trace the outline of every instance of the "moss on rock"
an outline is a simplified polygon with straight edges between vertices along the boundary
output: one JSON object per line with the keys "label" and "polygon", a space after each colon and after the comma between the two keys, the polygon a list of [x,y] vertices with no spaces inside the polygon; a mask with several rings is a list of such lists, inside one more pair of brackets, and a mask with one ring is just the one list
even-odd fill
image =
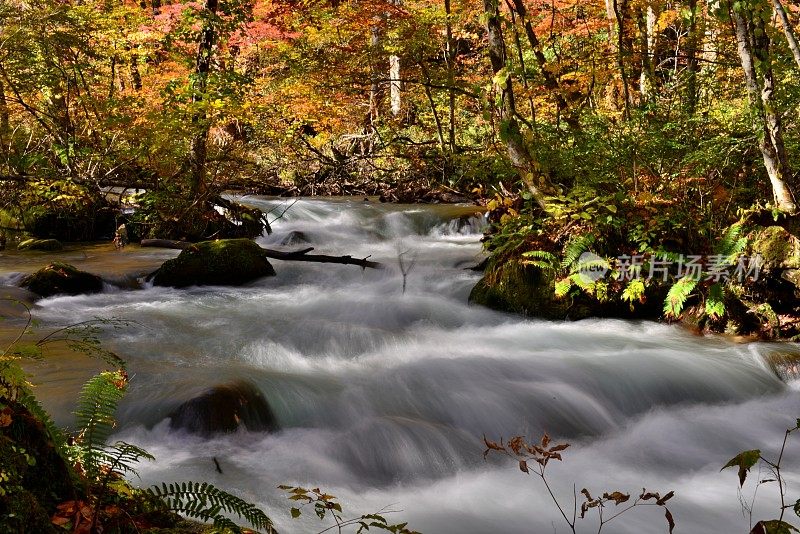
{"label": "moss on rock", "polygon": [[800,241],[781,226],[770,226],[757,231],[751,236],[751,251],[753,255],[760,254],[763,260],[763,265],[765,269],[788,268],[800,268]]}
{"label": "moss on rock", "polygon": [[153,283],[158,286],[185,287],[195,285],[240,285],[261,277],[275,275],[274,269],[267,259],[265,251],[254,242],[246,238],[199,242],[183,250],[177,258],[165,262],[153,275]]}
{"label": "moss on rock", "polygon": [[79,270],[74,266],[60,262],[53,262],[35,273],[24,278],[20,285],[41,296],[46,297],[58,294],[74,295],[101,292],[103,286],[102,280],[99,276]]}
{"label": "moss on rock", "polygon": [[506,261],[499,265],[490,265],[485,275],[474,287],[469,297],[470,302],[498,310],[551,319],[563,319],[568,315],[569,302],[565,299],[557,299],[555,295],[555,280],[551,273],[530,266],[526,266],[516,261]]}
{"label": "moss on rock", "polygon": [[21,242],[17,245],[18,250],[30,250],[53,251],[61,250],[63,246],[61,242],[55,239],[38,239],[34,238],[32,239],[28,239]]}
{"label": "moss on rock", "polygon": [[5,481],[2,485],[4,491],[0,496],[0,532],[27,532],[46,533],[56,532],[49,520],[58,503],[75,498],[78,489],[75,484],[75,476],[59,453],[43,424],[21,405],[6,399],[0,399],[0,411],[5,416],[0,428],[0,471]]}

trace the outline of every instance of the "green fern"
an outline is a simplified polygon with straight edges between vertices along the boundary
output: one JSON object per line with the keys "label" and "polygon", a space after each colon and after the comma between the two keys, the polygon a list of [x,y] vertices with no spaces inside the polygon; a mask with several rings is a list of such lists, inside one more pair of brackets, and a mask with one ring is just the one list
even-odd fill
{"label": "green fern", "polygon": [[77,410],[75,414],[79,428],[79,432],[76,440],[78,461],[80,460],[86,473],[89,478],[96,478],[107,459],[105,444],[115,425],[115,414],[118,404],[124,396],[127,388],[127,377],[124,371],[107,371],[99,374],[90,379],[83,387],[79,397]]}
{"label": "green fern", "polygon": [[743,231],[743,227],[741,223],[735,223],[726,230],[714,248],[715,254],[726,257],[731,262],[740,254],[743,252],[747,245],[747,238],[742,236]]}
{"label": "green fern", "polygon": [[179,513],[191,518],[213,523],[216,528],[229,529],[235,532],[241,532],[243,530],[222,513],[234,514],[247,521],[253,528],[262,530],[268,534],[273,534],[277,532],[268,516],[256,506],[240,498],[223,491],[208,483],[182,482],[153,486],[145,491],[164,502],[168,509],[173,512]]}
{"label": "green fern", "polygon": [[725,289],[721,283],[715,283],[709,287],[708,294],[705,303],[705,313],[709,316],[714,319],[722,317],[725,313],[724,295]]}
{"label": "green fern", "polygon": [[521,254],[525,259],[521,260],[521,264],[536,267],[544,271],[556,271],[559,264],[558,258],[553,254],[549,252],[541,250],[536,250],[532,251],[528,251]]}
{"label": "green fern", "polygon": [[621,295],[622,300],[628,302],[632,307],[634,302],[643,300],[645,292],[645,283],[640,279],[632,279],[626,286]]}
{"label": "green fern", "polygon": [[667,317],[678,318],[682,312],[686,301],[698,283],[698,280],[688,277],[683,277],[676,282],[670,289],[664,303],[664,313]]}
{"label": "green fern", "polygon": [[567,244],[564,249],[562,263],[562,268],[570,268],[575,264],[582,254],[588,251],[591,246],[595,241],[594,235],[590,234],[584,234],[573,237]]}

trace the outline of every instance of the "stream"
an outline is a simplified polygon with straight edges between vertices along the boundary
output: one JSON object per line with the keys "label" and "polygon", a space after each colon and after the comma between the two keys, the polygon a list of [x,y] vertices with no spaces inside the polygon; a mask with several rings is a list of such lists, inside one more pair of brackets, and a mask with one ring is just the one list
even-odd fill
{"label": "stream", "polygon": [[[389,508],[400,511],[390,517],[426,534],[533,533],[570,532],[537,476],[523,474],[511,460],[491,455],[484,461],[482,435],[495,439],[522,434],[537,438],[544,432],[572,444],[561,461],[548,465],[549,480],[562,503],[571,510],[573,483],[595,495],[607,490],[676,492],[669,505],[681,534],[749,532],[749,517],[741,511],[735,470],[719,471],[726,461],[742,450],[759,448],[776,457],[785,431],[800,414],[799,382],[780,380],[765,359],[775,350],[798,350],[794,344],[738,343],[723,337],[699,337],[676,325],[615,320],[552,322],[527,319],[467,304],[467,296],[481,275],[467,268],[480,262],[483,218],[468,206],[386,205],[354,199],[304,200],[295,202],[273,225],[273,234],[257,240],[262,246],[287,250],[313,246],[315,253],[369,257],[386,265],[381,271],[343,265],[272,261],[278,275],[238,287],[121,289],[110,282],[101,294],[39,300],[33,314],[47,327],[105,316],[136,321],[123,329],[105,332],[105,343],[128,361],[131,384],[119,411],[119,438],[143,447],[158,459],[140,466],[141,484],[203,479],[263,506],[281,532],[316,532],[326,528],[309,509],[300,521],[290,519],[290,502],[276,486],[286,484],[319,487],[339,497],[347,517]],[[170,429],[167,414],[209,387],[244,379],[256,385],[268,401],[282,430],[274,433],[240,432],[208,438]],[[71,247],[60,253],[0,253],[0,284],[11,284],[56,257],[118,283],[151,271],[179,251],[129,246],[120,251],[104,244]],[[55,351],[45,363],[30,367],[44,404],[62,424],[69,424],[77,390],[98,366],[80,355]],[[609,533],[667,533],[662,508],[636,508],[603,527]],[[800,496],[800,437],[792,438],[783,461],[791,503]],[[753,519],[773,519],[778,513],[777,487],[772,484],[760,488]],[[292,201],[245,196],[239,200],[279,215]],[[750,500],[756,478],[772,478],[754,471],[742,492]],[[595,519],[579,520],[578,532],[597,532]],[[407,273],[405,294],[398,256],[402,253]]]}

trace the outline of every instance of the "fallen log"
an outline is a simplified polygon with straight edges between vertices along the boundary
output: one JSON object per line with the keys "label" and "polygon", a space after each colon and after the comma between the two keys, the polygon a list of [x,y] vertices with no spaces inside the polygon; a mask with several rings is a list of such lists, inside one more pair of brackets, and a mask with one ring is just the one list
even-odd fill
{"label": "fallen log", "polygon": [[302,261],[322,263],[331,263],[351,265],[357,265],[363,268],[370,268],[379,269],[383,268],[383,264],[373,261],[368,260],[369,256],[363,258],[354,258],[349,255],[339,256],[335,256],[315,254],[307,254],[315,249],[312,246],[307,248],[289,252],[269,249],[264,249],[268,258],[290,261]]}
{"label": "fallen log", "polygon": [[[368,260],[369,256],[365,258],[355,258],[349,255],[339,256],[335,256],[315,254],[307,254],[315,249],[310,247],[294,251],[282,251],[262,248],[267,258],[289,261],[301,261],[323,263],[331,263],[351,265],[355,265],[365,268],[372,268],[379,269],[384,267],[381,263]],[[143,247],[155,247],[177,249],[185,249],[192,245],[192,242],[161,239],[142,239],[140,245]]]}
{"label": "fallen log", "polygon": [[140,243],[140,247],[152,247],[176,249],[180,249],[182,250],[192,245],[192,243],[187,241],[182,241],[163,239],[142,239]]}

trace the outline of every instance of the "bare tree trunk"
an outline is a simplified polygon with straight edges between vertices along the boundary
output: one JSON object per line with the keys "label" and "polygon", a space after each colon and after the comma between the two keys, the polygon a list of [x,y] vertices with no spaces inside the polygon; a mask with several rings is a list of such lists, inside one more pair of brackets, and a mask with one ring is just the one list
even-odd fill
{"label": "bare tree trunk", "polygon": [[499,10],[498,0],[484,0],[489,55],[492,69],[501,98],[502,103],[501,110],[502,115],[501,136],[506,145],[510,160],[528,189],[536,203],[545,211],[546,207],[544,200],[545,193],[544,189],[548,187],[537,164],[533,159],[524,143],[516,117],[516,112],[512,81],[509,73],[502,79],[498,79],[506,67],[506,53]]}
{"label": "bare tree trunk", "polygon": [[376,66],[376,60],[379,44],[379,30],[377,26],[371,28],[370,44],[371,66],[371,83],[369,97],[369,123],[370,127],[374,128],[374,123],[379,119],[379,93],[380,89],[378,79],[378,72]]}
{"label": "bare tree trunk", "polygon": [[640,76],[639,85],[641,97],[643,101],[651,100],[654,96],[655,86],[655,74],[653,64],[656,39],[655,32],[656,15],[655,10],[651,2],[649,2],[644,13],[641,8],[637,12],[637,20],[640,34],[641,64],[642,71]]}
{"label": "bare tree trunk", "polygon": [[625,58],[627,54],[625,43],[625,36],[624,32],[625,24],[625,20],[624,13],[627,0],[623,0],[620,6],[620,0],[612,0],[612,5],[617,26],[616,35],[617,33],[617,62],[623,87],[624,109],[624,118],[629,120],[631,101],[628,76],[625,64]]}
{"label": "bare tree trunk", "polygon": [[401,62],[399,56],[392,55],[389,57],[390,99],[390,107],[392,115],[396,117],[400,114],[402,105],[401,88]]}
{"label": "bare tree trunk", "polygon": [[785,35],[794,58],[797,65],[800,67],[800,47],[788,16],[780,0],[773,0],[773,4],[775,11],[780,19]]}
{"label": "bare tree trunk", "polygon": [[[745,6],[735,9],[728,5],[734,20],[738,51],[745,78],[749,98],[760,122],[759,148],[770,180],[776,205],[781,210],[793,214],[797,208],[791,191],[787,183],[789,173],[785,148],[782,136],[782,125],[773,100],[774,84],[772,70],[769,64],[769,39],[762,22],[760,27],[750,12],[744,13]],[[760,87],[754,52],[758,53],[764,72],[763,86]]]}
{"label": "bare tree trunk", "polygon": [[541,73],[543,77],[545,87],[554,95],[558,111],[565,111],[565,122],[573,128],[579,128],[579,121],[569,113],[569,105],[565,98],[559,82],[548,67],[548,62],[542,50],[540,42],[530,22],[527,17],[527,10],[524,4],[523,0],[513,0],[514,10],[519,16],[525,30],[526,36],[536,59]]}
{"label": "bare tree trunk", "polygon": [[[209,127],[206,123],[207,115],[201,111],[192,116],[192,123],[199,127],[191,142],[189,158],[190,176],[190,185],[192,197],[196,197],[205,186],[207,154],[207,146]],[[207,86],[207,80],[211,67],[216,35],[212,23],[207,23],[201,31],[196,61],[195,72],[197,78],[196,85],[192,98],[193,103],[202,102]],[[204,8],[212,17],[218,9],[218,0],[205,0]]]}

